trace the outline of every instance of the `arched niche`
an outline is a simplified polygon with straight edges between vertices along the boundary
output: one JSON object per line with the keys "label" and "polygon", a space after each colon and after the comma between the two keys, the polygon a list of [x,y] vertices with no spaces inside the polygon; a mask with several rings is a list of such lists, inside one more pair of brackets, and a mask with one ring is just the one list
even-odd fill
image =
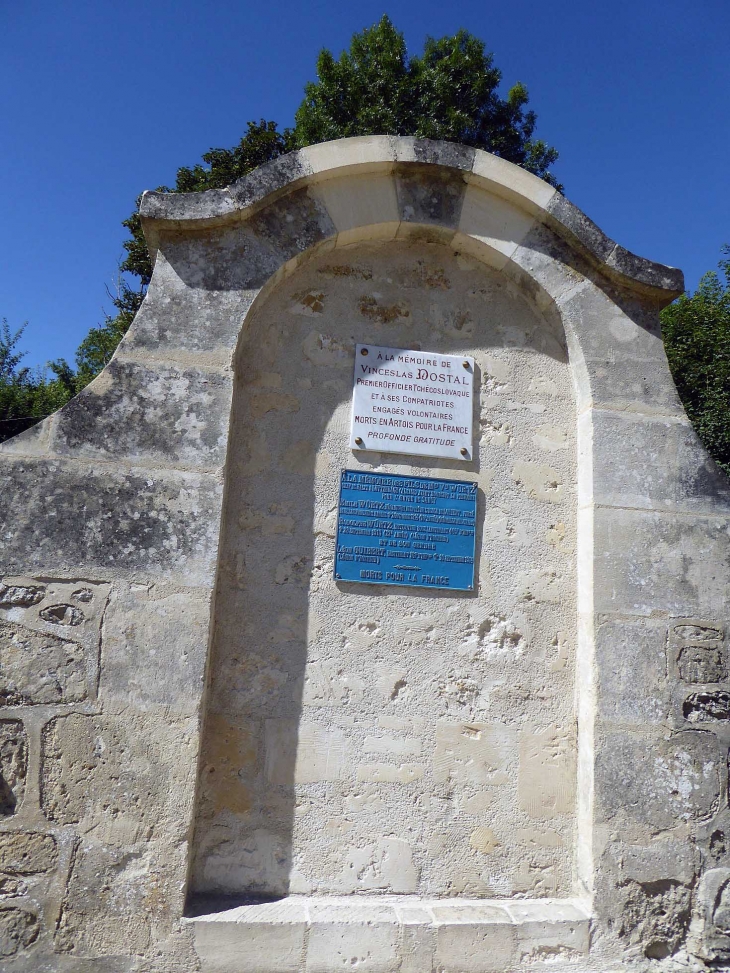
{"label": "arched niche", "polygon": [[[236,357],[229,453],[192,880],[192,892],[212,896],[397,893],[428,897],[568,896],[573,895],[576,769],[575,695],[577,462],[574,392],[565,339],[517,284],[447,243],[415,237],[320,248],[256,302],[247,316]],[[333,575],[337,493],[342,468],[468,479],[479,487],[478,585],[474,595],[341,583]],[[355,343],[361,342],[476,358],[475,459],[469,463],[375,452],[351,454],[349,433]],[[390,396],[398,415],[416,424],[423,412],[413,395]]]}

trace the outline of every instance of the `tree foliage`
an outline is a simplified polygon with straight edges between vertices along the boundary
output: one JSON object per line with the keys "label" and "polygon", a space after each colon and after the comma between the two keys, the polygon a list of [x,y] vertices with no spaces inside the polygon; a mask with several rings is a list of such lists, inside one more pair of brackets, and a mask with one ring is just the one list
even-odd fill
{"label": "tree foliage", "polygon": [[526,110],[529,98],[527,88],[518,81],[502,99],[498,91],[503,77],[483,42],[464,30],[438,40],[428,36],[422,55],[409,58],[403,36],[385,15],[378,24],[353,36],[349,51],[344,51],[337,60],[328,49],[321,52],[317,62],[318,81],[305,85],[305,97],[296,114],[295,138],[299,146],[350,136],[374,134],[406,135],[457,142],[484,149],[518,165],[553,184],[558,185],[549,170],[559,156],[556,149],[533,137],[536,121],[535,111]]}
{"label": "tree foliage", "polygon": [[[720,273],[710,272],[703,276],[694,294],[685,294],[663,311],[661,316],[664,342],[675,383],[689,418],[708,451],[724,470],[730,474],[730,258],[719,262]],[[726,256],[730,256],[730,246],[722,249]]]}
{"label": "tree foliage", "polygon": [[27,429],[65,404],[76,392],[75,375],[71,367],[64,360],[52,361],[45,370],[33,370],[20,366],[24,353],[16,350],[26,325],[13,332],[4,318],[0,324],[0,442],[5,440]]}

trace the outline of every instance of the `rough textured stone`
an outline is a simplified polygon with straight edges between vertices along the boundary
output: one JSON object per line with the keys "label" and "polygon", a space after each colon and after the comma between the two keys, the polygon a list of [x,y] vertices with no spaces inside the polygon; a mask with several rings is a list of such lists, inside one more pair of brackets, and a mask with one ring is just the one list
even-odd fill
{"label": "rough textured stone", "polygon": [[28,755],[27,735],[21,720],[0,719],[0,816],[9,816],[15,814],[22,801],[25,789]]}
{"label": "rough textured stone", "polygon": [[[210,581],[219,534],[212,526],[221,501],[221,486],[214,478],[192,473],[176,473],[91,467],[60,461],[14,459],[4,465],[0,480],[0,515],[14,525],[5,534],[4,564],[6,573],[55,566],[57,571],[100,568],[124,572],[144,570],[167,577],[184,575],[193,583]],[[24,509],[27,520],[22,530],[10,513],[10,506]]]}
{"label": "rough textured stone", "polygon": [[27,910],[13,907],[0,906],[0,957],[8,958],[26,950],[37,939],[39,932],[39,924],[37,916]]}
{"label": "rough textured stone", "polygon": [[10,831],[12,832],[0,832],[0,872],[15,875],[26,875],[48,871],[55,867],[57,860],[57,842],[53,835],[36,832]]}
{"label": "rough textured stone", "polygon": [[[116,359],[111,362],[104,374],[73,399],[58,417],[52,439],[53,448],[58,454],[92,457],[123,457],[131,462],[148,461],[167,465],[216,468],[222,465],[225,453],[231,382],[230,376],[216,371],[188,368],[165,367],[158,364],[154,368]],[[170,425],[175,428],[176,436],[169,436]]]}
{"label": "rough textured stone", "polygon": [[35,632],[22,626],[0,621],[0,706],[28,704],[68,703],[80,701],[87,696],[85,657],[83,648],[79,643],[50,634]]}

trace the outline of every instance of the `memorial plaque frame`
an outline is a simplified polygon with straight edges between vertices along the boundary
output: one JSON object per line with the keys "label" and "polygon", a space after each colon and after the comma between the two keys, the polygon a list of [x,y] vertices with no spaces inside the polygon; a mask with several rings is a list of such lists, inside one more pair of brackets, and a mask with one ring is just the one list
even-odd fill
{"label": "memorial plaque frame", "polygon": [[341,472],[334,572],[335,580],[369,584],[388,585],[469,592],[475,589],[476,525],[478,489],[476,482],[470,481],[346,469]]}

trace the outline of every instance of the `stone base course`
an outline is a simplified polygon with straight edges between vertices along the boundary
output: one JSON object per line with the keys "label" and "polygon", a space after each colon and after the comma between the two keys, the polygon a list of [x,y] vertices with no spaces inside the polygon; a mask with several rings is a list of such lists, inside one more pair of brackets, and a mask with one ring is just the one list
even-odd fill
{"label": "stone base course", "polygon": [[345,896],[293,896],[274,902],[244,905],[229,910],[185,920],[193,929],[202,973],[333,973],[353,969],[376,973],[403,973],[510,973],[525,969],[539,970],[558,966],[575,969],[575,963],[589,954],[590,920],[587,906],[579,900],[506,900],[426,899],[414,896],[382,896],[370,898]]}

